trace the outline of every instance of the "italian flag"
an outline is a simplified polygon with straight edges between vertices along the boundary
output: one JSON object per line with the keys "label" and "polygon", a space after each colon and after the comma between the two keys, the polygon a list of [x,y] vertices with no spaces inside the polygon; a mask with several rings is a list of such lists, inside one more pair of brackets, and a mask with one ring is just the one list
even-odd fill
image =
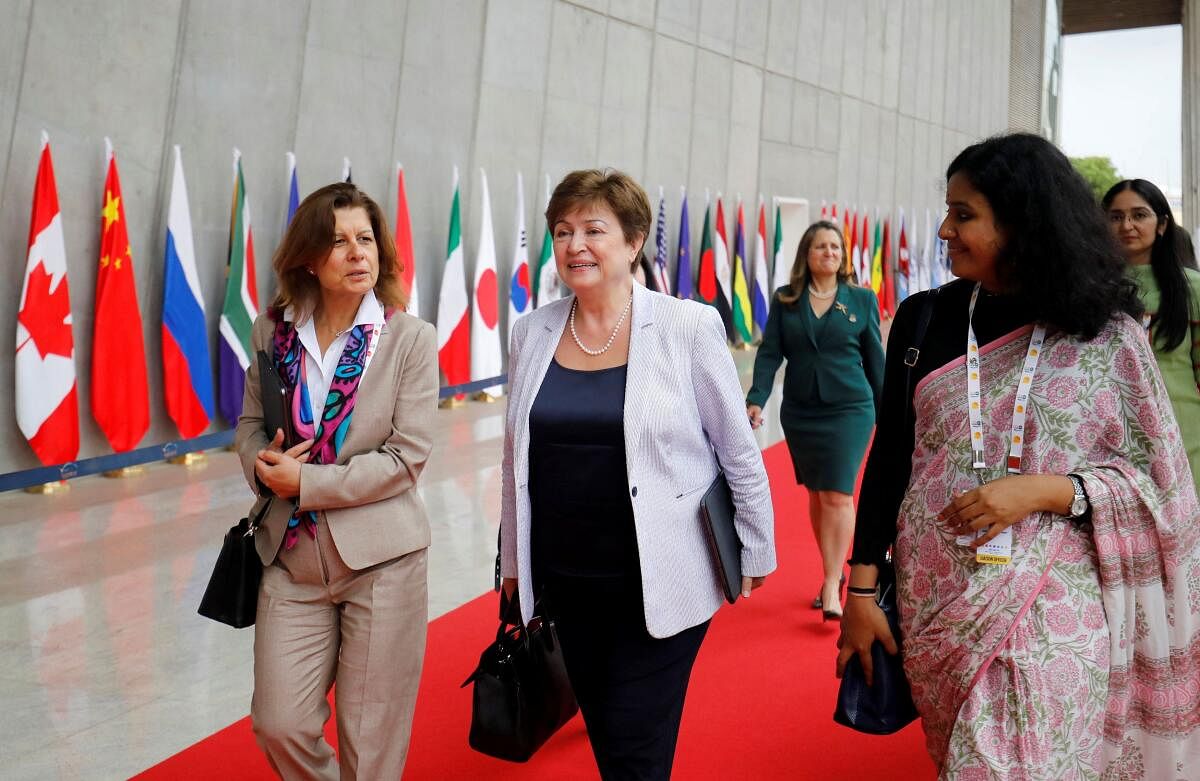
{"label": "italian flag", "polygon": [[[551,226],[546,223],[540,255],[532,278],[534,301],[534,306],[541,306],[563,297],[561,284],[553,256],[553,240],[551,232]],[[545,201],[547,208],[550,198],[550,178],[546,174],[545,183]]]}
{"label": "italian flag", "polygon": [[[775,228],[773,242],[773,289],[789,285],[791,269],[783,256],[782,243],[782,229],[780,204],[776,201],[774,213],[774,222]],[[769,291],[772,295],[774,290]]]}
{"label": "italian flag", "polygon": [[458,170],[455,166],[453,178],[453,193],[449,221],[448,247],[438,304],[437,323],[439,364],[448,385],[459,385],[469,381],[470,355],[469,313],[465,279],[464,255],[462,244]]}

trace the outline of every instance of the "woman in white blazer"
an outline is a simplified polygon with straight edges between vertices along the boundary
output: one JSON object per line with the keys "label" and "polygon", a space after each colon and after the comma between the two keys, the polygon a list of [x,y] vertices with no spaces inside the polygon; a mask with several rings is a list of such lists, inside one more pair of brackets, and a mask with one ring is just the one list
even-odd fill
{"label": "woman in white blazer", "polygon": [[700,523],[699,498],[723,468],[736,506],[736,525],[742,544],[742,595],[748,596],[776,566],[771,501],[763,462],[744,412],[741,388],[718,313],[708,306],[663,296],[634,283],[633,268],[652,224],[648,199],[639,185],[621,172],[589,170],[570,173],[557,187],[547,209],[559,276],[575,295],[536,310],[515,325],[511,342],[502,489],[501,552],[505,596],[518,592],[523,622],[533,618],[535,601],[556,623],[569,673],[603,779],[669,779],[687,682],[709,621],[723,598]]}

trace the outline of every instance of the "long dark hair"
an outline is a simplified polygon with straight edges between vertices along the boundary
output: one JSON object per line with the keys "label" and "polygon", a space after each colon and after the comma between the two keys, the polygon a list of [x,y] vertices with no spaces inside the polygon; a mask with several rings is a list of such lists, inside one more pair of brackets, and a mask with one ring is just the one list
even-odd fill
{"label": "long dark hair", "polygon": [[818,230],[829,230],[837,234],[839,243],[842,247],[843,261],[837,273],[837,279],[840,284],[851,279],[849,268],[846,263],[843,231],[834,223],[823,219],[811,224],[801,238],[790,274],[787,292],[780,292],[778,298],[781,303],[791,306],[795,304],[804,293],[809,278],[808,263],[808,255]]}
{"label": "long dark hair", "polygon": [[947,179],[960,172],[989,203],[1007,239],[997,258],[996,272],[1002,284],[1021,299],[1034,319],[1086,340],[1093,339],[1113,315],[1123,312],[1138,318],[1142,310],[1135,283],[1125,276],[1124,261],[1089,188],[1060,150],[1042,137],[1023,132],[995,136],[967,147],[954,158],[946,172]]}
{"label": "long dark hair", "polygon": [[[1107,191],[1102,200],[1102,206],[1106,212],[1118,193],[1128,190],[1132,191],[1147,203],[1157,218],[1156,234],[1151,250],[1151,268],[1160,293],[1160,305],[1155,319],[1154,336],[1161,350],[1170,351],[1178,347],[1189,334],[1189,321],[1195,317],[1200,304],[1193,299],[1183,267],[1195,265],[1195,257],[1186,233],[1177,225],[1165,196],[1152,182],[1142,179],[1120,181]],[[1157,231],[1165,226],[1160,236]]]}

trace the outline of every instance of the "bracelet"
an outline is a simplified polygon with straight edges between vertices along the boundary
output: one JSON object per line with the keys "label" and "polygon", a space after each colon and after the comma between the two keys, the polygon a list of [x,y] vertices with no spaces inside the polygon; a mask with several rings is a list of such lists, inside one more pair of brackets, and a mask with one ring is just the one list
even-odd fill
{"label": "bracelet", "polygon": [[878,586],[867,588],[849,586],[847,589],[848,594],[855,596],[873,597],[877,596]]}

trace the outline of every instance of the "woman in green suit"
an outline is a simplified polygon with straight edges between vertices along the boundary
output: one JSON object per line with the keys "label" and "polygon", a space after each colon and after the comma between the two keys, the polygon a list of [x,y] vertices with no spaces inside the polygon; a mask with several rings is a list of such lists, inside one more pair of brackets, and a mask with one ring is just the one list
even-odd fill
{"label": "woman in green suit", "polygon": [[754,365],[753,383],[746,400],[750,423],[757,429],[781,362],[787,360],[780,417],[798,483],[807,486],[811,521],[823,562],[823,582],[813,607],[822,609],[825,620],[840,618],[843,563],[853,536],[854,520],[853,492],[861,463],[872,433],[882,388],[884,362],[878,302],[872,290],[855,286],[845,264],[841,230],[830,221],[812,223],[801,239],[788,285],[778,289],[772,298],[768,319]]}

